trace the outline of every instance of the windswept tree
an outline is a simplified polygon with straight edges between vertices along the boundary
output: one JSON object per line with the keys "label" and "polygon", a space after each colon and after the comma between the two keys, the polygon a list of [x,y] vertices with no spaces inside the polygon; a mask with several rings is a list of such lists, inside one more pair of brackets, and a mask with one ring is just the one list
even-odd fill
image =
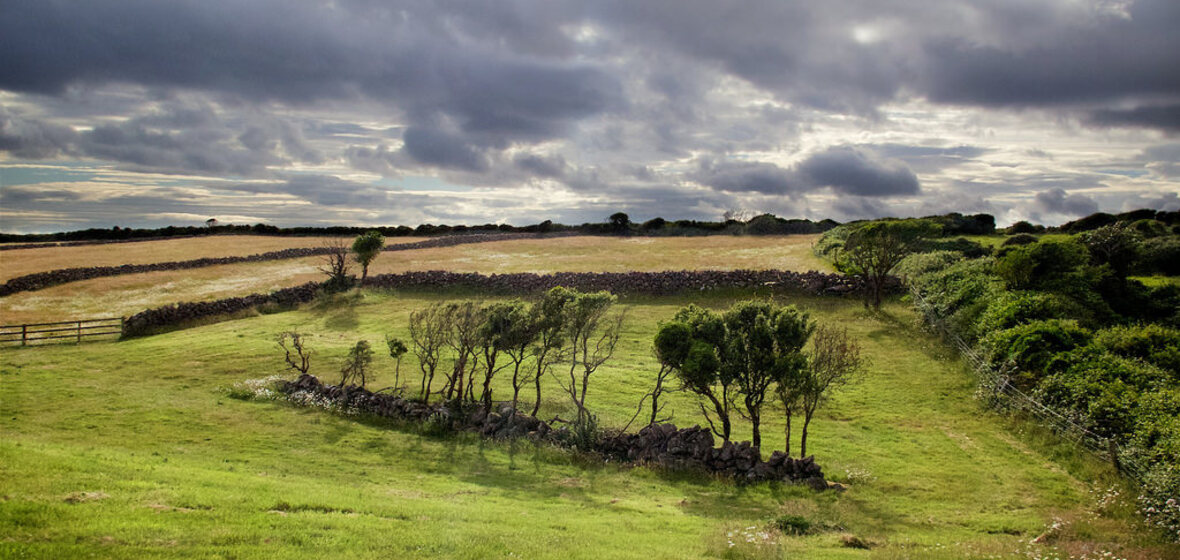
{"label": "windswept tree", "polygon": [[713,433],[728,443],[732,428],[730,413],[730,393],[733,383],[728,370],[722,371],[720,354],[725,338],[725,323],[718,314],[693,304],[679,310],[670,322],[661,325],[654,342],[656,355],[662,366],[670,369],[675,373],[683,388],[705,399],[712,407],[711,412],[702,402],[698,404]]}
{"label": "windswept tree", "polygon": [[569,351],[569,346],[565,328],[565,307],[574,299],[576,292],[559,286],[549,290],[531,309],[531,319],[537,332],[535,341],[531,347],[531,353],[534,359],[534,369],[533,380],[535,388],[535,397],[534,406],[530,414],[535,417],[538,415],[542,400],[542,379],[554,364],[561,362]]}
{"label": "windswept tree", "polygon": [[342,238],[334,238],[327,241],[323,246],[325,252],[318,270],[329,277],[323,286],[327,292],[337,292],[346,290],[352,286],[355,277],[350,275],[349,264],[349,247],[346,240]]}
{"label": "windswept tree", "polygon": [[396,391],[401,391],[400,374],[400,364],[403,357],[408,351],[407,345],[400,338],[393,338],[386,335],[386,342],[388,351],[391,358],[395,360],[395,376],[394,387]]}
{"label": "windswept tree", "polygon": [[429,402],[433,381],[441,362],[448,335],[446,305],[442,303],[435,303],[426,308],[415,311],[410,314],[409,327],[412,351],[418,360],[421,373],[420,398],[425,402]]}
{"label": "windswept tree", "polygon": [[604,363],[612,357],[621,333],[625,312],[611,313],[611,309],[618,298],[605,290],[595,293],[574,293],[573,299],[564,306],[564,324],[565,336],[570,342],[571,352],[568,384],[559,382],[570,397],[577,410],[577,421],[579,426],[586,425],[591,419],[585,404],[589,381],[593,373]]}
{"label": "windswept tree", "polygon": [[938,234],[939,226],[927,220],[883,220],[867,222],[856,225],[848,235],[836,263],[842,272],[859,275],[865,283],[865,307],[880,308],[886,280],[895,267],[909,254],[917,250],[923,240]]}
{"label": "windswept tree", "polygon": [[821,325],[815,330],[807,362],[807,367],[802,371],[806,374],[800,379],[800,397],[798,401],[804,416],[800,445],[800,457],[806,456],[808,429],[816,411],[828,400],[834,390],[853,381],[865,365],[859,345],[848,335],[846,330]]}
{"label": "windswept tree", "polygon": [[[480,353],[483,358],[482,367],[484,375],[480,400],[486,410],[490,410],[492,401],[492,380],[499,371],[511,365],[514,366],[513,385],[515,394],[519,375],[520,361],[524,358],[529,341],[521,336],[522,329],[527,331],[529,318],[527,306],[519,300],[492,303],[483,310],[483,322],[478,332]],[[510,363],[505,363],[500,359],[502,354],[509,358]],[[515,408],[515,395],[513,404]]]}
{"label": "windswept tree", "polygon": [[722,315],[725,328],[724,342],[721,348],[721,371],[734,382],[737,397],[741,398],[745,416],[752,424],[752,445],[761,448],[761,410],[768,392],[771,387],[789,380],[806,367],[807,361],[802,351],[814,328],[809,316],[793,306],[780,306],[770,302],[748,301],[737,303]]}
{"label": "windswept tree", "polygon": [[307,374],[309,370],[312,351],[306,347],[303,335],[294,331],[284,331],[277,336],[277,344],[284,351],[285,357],[285,362],[288,367],[303,374]]}
{"label": "windswept tree", "polygon": [[517,407],[521,389],[533,378],[529,375],[532,371],[523,367],[531,354],[531,350],[536,342],[540,333],[535,313],[529,305],[519,300],[512,300],[494,306],[488,312],[488,323],[496,325],[488,327],[489,331],[494,332],[498,346],[511,362],[512,372],[511,384],[513,392],[511,404],[514,411]]}
{"label": "windswept tree", "polygon": [[364,389],[367,382],[367,373],[374,354],[369,343],[364,340],[360,340],[349,351],[341,371],[340,387],[346,387],[351,384],[355,384]]}
{"label": "windswept tree", "polygon": [[351,248],[354,255],[355,259],[362,267],[361,285],[365,284],[369,267],[372,262],[381,252],[385,244],[385,238],[379,231],[371,230],[357,237],[354,241]]}
{"label": "windswept tree", "polygon": [[472,378],[478,365],[479,355],[480,330],[484,319],[483,307],[472,300],[446,304],[444,311],[444,318],[446,331],[445,344],[450,348],[453,359],[451,373],[447,375],[447,383],[441,390],[445,395],[446,400],[463,401],[465,397],[474,402],[474,397],[470,389],[473,382]]}

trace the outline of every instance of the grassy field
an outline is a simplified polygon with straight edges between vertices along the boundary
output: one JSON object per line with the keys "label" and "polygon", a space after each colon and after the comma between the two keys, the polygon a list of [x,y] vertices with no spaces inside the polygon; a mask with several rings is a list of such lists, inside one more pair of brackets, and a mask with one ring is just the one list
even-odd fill
{"label": "grassy field", "polygon": [[[289,237],[250,235],[218,235],[190,238],[157,240],[137,242],[39,248],[0,252],[0,259],[5,264],[0,270],[0,283],[16,277],[34,273],[66,268],[98,266],[116,266],[126,264],[145,264],[206,258],[250,255],[292,248],[320,247],[334,238],[327,237]],[[409,243],[426,239],[419,237],[388,238],[387,244]]]}
{"label": "grassy field", "polygon": [[[441,248],[382,253],[371,267],[370,274],[428,270],[487,273],[573,271],[650,271],[696,269],[750,269],[830,270],[830,266],[811,255],[810,247],[815,235],[753,237],[718,236],[683,238],[634,238],[580,237],[483,243]],[[144,309],[182,301],[203,301],[270,291],[326,278],[316,269],[322,264],[320,258],[311,258],[217,266],[190,270],[146,273],[80,281],[33,292],[19,293],[0,299],[0,324],[14,324],[96,317],[128,316]],[[0,253],[1,258],[19,268],[22,259],[36,251],[61,251],[73,248],[53,248]],[[241,246],[237,250],[249,255],[263,250]],[[250,242],[273,238],[247,237]],[[134,243],[114,245],[110,247],[139,246]],[[170,254],[166,261],[181,258],[176,254]],[[204,237],[185,241],[204,242]]]}
{"label": "grassy field", "polygon": [[[1180,551],[1157,543],[1138,526],[1125,499],[1101,500],[1112,484],[1108,467],[1051,445],[1027,426],[983,412],[972,399],[973,381],[957,359],[914,325],[915,317],[904,303],[889,303],[882,314],[866,314],[854,300],[787,297],[824,323],[844,325],[863,345],[873,364],[861,382],[836,395],[814,424],[810,445],[830,479],[850,484],[847,493],[824,492],[774,484],[743,486],[709,478],[598,464],[546,446],[426,436],[414,430],[270,402],[230,399],[225,389],[246,379],[284,373],[272,337],[284,329],[298,329],[312,337],[313,372],[331,380],[347,347],[361,337],[379,344],[386,333],[404,337],[408,314],[443,295],[365,293],[310,305],[297,311],[251,317],[126,342],[0,350],[0,557],[418,558],[1107,558],[1176,558]],[[625,300],[630,316],[619,355],[592,379],[588,403],[606,425],[618,426],[630,416],[656,369],[649,349],[656,326],[689,301],[722,309],[744,293]],[[786,536],[765,528],[771,519],[784,514],[805,516],[816,529],[812,535]],[[681,394],[669,405],[681,426],[698,422],[691,399]],[[542,416],[570,413],[550,385]],[[874,546],[868,551],[842,547],[844,535],[855,535]],[[374,387],[391,383],[392,361],[384,357]],[[767,425],[764,437],[777,448],[782,423]],[[1061,526],[1040,544],[1029,543],[1056,522]]]}

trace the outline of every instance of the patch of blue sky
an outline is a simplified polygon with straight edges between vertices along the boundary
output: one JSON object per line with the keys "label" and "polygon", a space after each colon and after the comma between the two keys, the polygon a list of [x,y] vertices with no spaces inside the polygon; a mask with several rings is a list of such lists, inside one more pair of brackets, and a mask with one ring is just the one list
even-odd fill
{"label": "patch of blue sky", "polygon": [[83,182],[94,180],[97,174],[82,164],[73,166],[66,164],[59,166],[55,164],[54,166],[18,167],[0,166],[0,187],[46,183]]}
{"label": "patch of blue sky", "polygon": [[1133,178],[1141,177],[1148,174],[1148,171],[1143,170],[1121,169],[1103,169],[1098,171],[1101,173],[1122,176]]}

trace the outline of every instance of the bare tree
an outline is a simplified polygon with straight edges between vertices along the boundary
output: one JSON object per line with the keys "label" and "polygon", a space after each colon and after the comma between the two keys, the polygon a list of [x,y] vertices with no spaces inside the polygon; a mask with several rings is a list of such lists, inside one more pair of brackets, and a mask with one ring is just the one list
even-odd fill
{"label": "bare tree", "polygon": [[321,264],[317,269],[329,277],[325,285],[327,291],[342,291],[351,287],[353,279],[350,275],[349,265],[350,245],[345,238],[333,238],[324,244],[325,253],[322,258]]}
{"label": "bare tree", "polygon": [[853,381],[867,362],[861,355],[861,350],[858,344],[847,334],[847,330],[821,326],[815,329],[812,339],[812,346],[799,401],[804,417],[800,446],[800,457],[806,456],[808,427],[817,409],[828,400],[832,391]]}
{"label": "bare tree", "polygon": [[[305,347],[303,338],[300,333],[293,331],[286,331],[279,334],[277,338],[277,342],[280,348],[284,351],[285,357],[285,362],[289,368],[299,372],[302,374],[307,374],[309,370],[312,351]],[[294,350],[294,356],[291,354]]]}

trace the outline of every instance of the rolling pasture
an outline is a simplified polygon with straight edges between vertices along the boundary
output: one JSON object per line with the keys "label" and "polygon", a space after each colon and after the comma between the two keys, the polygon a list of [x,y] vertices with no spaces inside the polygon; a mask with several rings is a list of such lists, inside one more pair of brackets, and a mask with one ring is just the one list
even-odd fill
{"label": "rolling pasture", "polygon": [[[831,270],[831,266],[811,254],[811,244],[817,236],[734,237],[729,236],[646,238],[579,237],[494,242],[384,253],[371,265],[370,274],[433,270],[486,273],[537,272],[657,271],[691,269],[744,269]],[[222,265],[189,270],[152,272],[80,281],[0,298],[0,321],[6,324],[43,322],[102,316],[128,316],[144,309],[185,301],[205,301],[265,292],[323,279],[320,256],[286,260]],[[234,247],[234,255],[249,255],[290,247],[272,245],[279,239],[295,247],[316,247],[315,238],[283,238],[256,236],[219,236],[206,238],[0,252],[0,258],[22,272],[7,277],[59,268],[116,265],[121,251],[135,264],[186,259],[177,244],[191,241],[200,249],[192,258],[218,256],[209,245]],[[391,238],[390,243],[411,242],[418,238]],[[52,256],[53,251],[70,251],[69,258]],[[38,261],[37,266],[18,263],[26,257]],[[154,243],[168,244],[162,248],[152,247]]]}
{"label": "rolling pasture", "polygon": [[[630,314],[617,356],[592,377],[587,404],[607,428],[624,426],[659,368],[649,350],[657,326],[689,302],[718,309],[755,295],[798,305],[822,323],[846,327],[872,362],[860,381],[836,394],[814,422],[808,444],[829,479],[849,486],[845,493],[774,484],[743,485],[699,475],[622,467],[523,441],[490,443],[468,434],[441,436],[420,429],[263,400],[233,398],[236,384],[285,372],[273,337],[293,328],[310,337],[313,373],[333,382],[349,346],[363,338],[382,348],[385,335],[407,338],[408,314],[441,299],[478,298],[476,293],[362,292],[336,295],[289,312],[245,317],[145,338],[67,346],[0,349],[0,557],[471,558],[1098,558],[1169,558],[1180,553],[1140,527],[1124,489],[1106,464],[1076,453],[1027,424],[986,413],[973,398],[974,381],[959,359],[920,327],[906,302],[890,302],[881,313],[866,313],[857,300],[735,291],[621,299]],[[621,260],[625,269],[730,268],[812,267],[798,247],[811,245],[805,238],[686,238],[682,239],[581,239],[500,243],[429,250],[418,262],[407,252],[379,256],[378,272],[445,268],[458,271],[607,270]],[[72,290],[82,299],[144,297],[151,279],[116,277],[44,290]],[[260,274],[256,269],[219,277],[215,268],[177,272],[176,281],[189,277],[189,292],[159,293],[160,303],[185,299],[205,285]],[[681,427],[702,421],[691,397],[677,393],[667,406]],[[541,417],[572,414],[552,379],[547,379]],[[807,535],[783,535],[770,522],[783,515],[801,516],[811,524]],[[766,411],[766,449],[782,447],[782,412]],[[393,360],[378,355],[372,388],[393,383]],[[28,309],[29,316],[64,312],[69,292]],[[401,367],[402,380],[414,385],[417,365],[409,355]],[[736,439],[748,439],[748,424],[738,421]],[[867,550],[845,546],[853,536],[871,547]],[[12,303],[0,300],[6,323]],[[242,293],[265,290],[243,282]]]}

